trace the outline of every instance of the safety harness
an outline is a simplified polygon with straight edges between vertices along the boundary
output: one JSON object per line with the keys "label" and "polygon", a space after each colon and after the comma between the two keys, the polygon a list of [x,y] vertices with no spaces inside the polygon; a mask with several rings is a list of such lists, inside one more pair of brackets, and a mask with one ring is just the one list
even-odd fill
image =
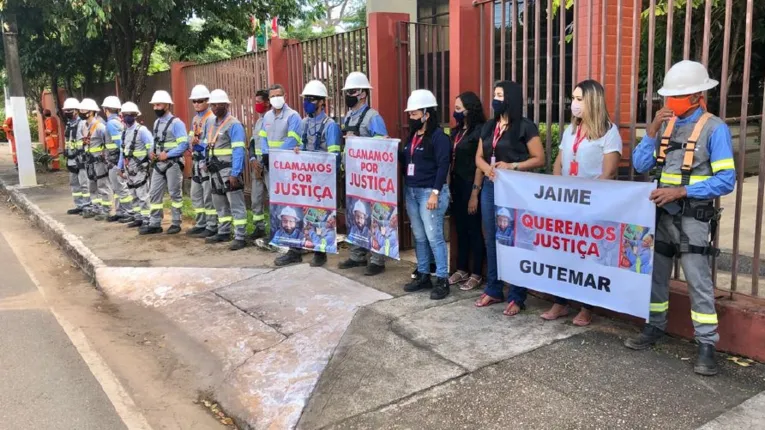
{"label": "safety harness", "polygon": [[[314,142],[314,146],[313,150],[318,151],[322,140],[325,127],[329,120],[329,116],[325,116],[320,124],[318,131],[315,135],[316,139]],[[308,124],[306,121],[306,126],[302,138],[304,149],[307,149],[308,141]]]}
{"label": "safety harness", "polygon": [[[142,187],[149,180],[148,171],[148,166],[149,162],[148,153],[145,149],[140,151],[136,151],[137,138],[141,127],[139,124],[134,132],[132,142],[130,145],[130,149],[126,155],[126,158],[134,161],[137,166],[146,173],[144,176],[143,180],[136,182],[132,181],[131,175],[128,175],[127,188],[134,189]],[[126,143],[126,136],[127,128],[122,133],[122,140],[124,146]]]}
{"label": "safety harness", "polygon": [[[169,157],[164,161],[167,166],[163,169],[159,167],[159,164],[156,160],[153,164],[153,169],[163,176],[166,177],[166,172],[177,163],[183,168],[180,155],[176,157]],[[160,153],[165,151],[165,143],[164,139],[160,139],[158,134],[159,126],[159,121],[156,121],[154,129],[154,133],[155,153]],[[167,132],[172,124],[177,119],[173,115],[167,122],[162,133],[163,138],[167,138]]]}
{"label": "safety harness", "polygon": [[348,132],[352,132],[355,136],[360,136],[360,129],[365,117],[371,108],[367,105],[366,105],[359,116],[358,122],[354,125],[350,127],[350,122],[352,118],[352,115],[349,115],[345,120],[342,129],[343,136],[345,136]]}
{"label": "safety harness", "polygon": [[[99,123],[99,121],[96,117],[93,124],[89,129],[87,137],[88,145],[86,169],[88,180],[95,181],[109,176],[108,167],[102,175],[98,175],[95,166],[97,162],[102,161],[106,164],[105,151],[106,150],[104,141],[101,143],[100,148],[90,148],[90,140],[95,130]],[[98,160],[100,158],[92,154],[100,151],[102,160]]]}
{"label": "safety harness", "polygon": [[65,133],[65,138],[67,147],[66,156],[68,160],[74,160],[74,165],[67,164],[67,171],[77,175],[84,165],[82,157],[84,153],[82,145],[82,141],[77,141],[76,138],[81,119],[78,119],[74,124],[67,122]]}
{"label": "safety harness", "polygon": [[[219,195],[224,195],[228,192],[238,191],[244,188],[243,181],[239,181],[236,188],[232,187],[229,181],[224,182],[220,172],[225,169],[230,168],[233,166],[231,161],[221,161],[215,153],[215,146],[217,142],[217,138],[220,131],[228,122],[234,116],[230,116],[217,127],[212,134],[213,138],[208,143],[208,163],[207,167],[209,172],[214,175],[217,181],[211,181],[213,192]],[[218,150],[226,153],[218,154],[222,156],[233,156],[233,148],[226,148]]]}
{"label": "safety harness", "polygon": [[[659,208],[672,217],[673,224],[679,231],[680,243],[676,245],[660,241],[656,241],[655,248],[657,253],[671,258],[677,255],[690,253],[717,257],[721,251],[713,246],[710,240],[706,246],[691,245],[688,236],[682,228],[682,218],[686,217],[710,224],[710,235],[713,241],[716,234],[721,210],[716,210],[712,204],[694,205],[690,199],[685,198],[677,202],[680,209],[671,213],[664,208]],[[670,141],[676,122],[676,118],[672,118],[668,123],[662,136],[656,161],[657,171],[655,178],[658,184],[660,182],[667,155],[670,151],[685,149],[681,171],[681,186],[685,186],[690,184],[696,145],[705,125],[713,115],[705,111],[694,127],[688,141],[685,143]]]}

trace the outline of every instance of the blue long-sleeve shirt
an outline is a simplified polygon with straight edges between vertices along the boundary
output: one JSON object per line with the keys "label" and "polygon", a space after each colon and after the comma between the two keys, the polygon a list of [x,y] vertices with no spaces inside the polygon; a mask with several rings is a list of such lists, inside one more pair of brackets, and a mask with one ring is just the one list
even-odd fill
{"label": "blue long-sleeve shirt", "polygon": [[[729,129],[726,124],[720,124],[711,132],[707,145],[713,172],[713,176],[702,181],[686,186],[687,197],[692,199],[705,200],[712,199],[726,195],[734,190],[736,179],[735,166],[733,156],[732,140]],[[655,166],[656,162],[657,142],[661,140],[659,136],[653,137],[646,135],[633,152],[633,164],[637,172],[645,173]],[[691,115],[685,118],[677,118],[676,126],[698,121],[704,111],[700,107]]]}
{"label": "blue long-sleeve shirt", "polygon": [[[184,152],[188,149],[188,136],[183,122],[176,117],[173,121],[171,128],[171,134],[177,144],[177,146],[167,151],[168,158],[173,158],[182,156]],[[164,129],[165,123],[174,117],[168,111],[160,120],[159,133],[161,133]]]}
{"label": "blue long-sleeve shirt", "polygon": [[[427,144],[423,139],[412,153],[411,149],[413,138],[409,140],[400,153],[400,159],[405,169],[405,184],[410,187],[435,189],[440,191],[446,182],[451,160],[451,142],[441,128],[436,128],[429,137],[430,141],[430,148],[426,148]],[[414,164],[414,175],[410,176],[408,169],[409,164]]]}
{"label": "blue long-sleeve shirt", "polygon": [[[265,114],[259,131],[261,153],[264,155],[269,153],[269,148],[289,150],[302,145],[301,142],[301,126],[302,122],[298,113],[285,104],[277,116],[273,109]],[[268,130],[265,128],[278,127],[285,128],[281,122],[287,114],[286,129],[278,130]],[[269,143],[269,135],[273,136]],[[278,119],[280,123],[275,123]]]}
{"label": "blue long-sleeve shirt", "polygon": [[387,236],[383,236],[382,232],[378,229],[375,233],[375,239],[379,247],[378,251],[379,251],[386,255],[394,255],[398,254],[398,239],[395,231],[389,230]]}
{"label": "blue long-sleeve shirt", "polygon": [[[136,139],[136,146],[135,150],[140,152],[140,148],[144,148],[147,152],[151,150],[151,147],[153,143],[153,138],[151,133],[146,127],[142,126],[136,122],[132,125],[134,126],[126,128],[129,130],[136,127],[140,127],[138,131],[138,135]],[[125,151],[123,150],[120,154],[120,158],[118,164],[119,169],[124,169]],[[128,144],[132,144],[132,140],[131,142],[125,142],[124,149]]]}
{"label": "blue long-sleeve shirt", "polygon": [[243,172],[245,165],[245,156],[246,158],[245,143],[246,137],[244,128],[241,123],[237,122],[231,126],[229,132],[232,148],[232,165],[231,176],[239,176]]}
{"label": "blue long-sleeve shirt", "polygon": [[325,229],[321,235],[317,234],[315,229],[311,229],[309,233],[310,240],[313,243],[314,249],[320,252],[327,252],[332,253],[336,252],[336,233],[334,229]]}
{"label": "blue long-sleeve shirt", "polygon": [[651,262],[651,257],[652,249],[649,247],[638,246],[638,253],[634,254],[631,246],[626,248],[626,256],[630,264],[630,268],[634,268],[637,273],[646,274],[650,274],[652,269]]}
{"label": "blue long-sleeve shirt", "polygon": [[[382,137],[388,135],[387,129],[382,116],[378,114],[371,117],[370,119],[368,128],[371,135],[371,137]],[[359,108],[355,110],[351,110],[347,113],[346,118],[354,118],[360,116],[362,112],[367,108],[367,104],[362,104]]]}
{"label": "blue long-sleeve shirt", "polygon": [[116,114],[112,114],[108,117],[106,126],[107,128],[107,132],[111,138],[111,142],[122,152],[122,132],[123,128],[121,118]]}

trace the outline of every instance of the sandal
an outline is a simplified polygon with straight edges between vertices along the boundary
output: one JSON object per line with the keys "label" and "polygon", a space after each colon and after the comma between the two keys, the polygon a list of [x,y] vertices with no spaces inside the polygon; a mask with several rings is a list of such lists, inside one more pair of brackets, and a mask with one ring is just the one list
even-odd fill
{"label": "sandal", "polygon": [[552,321],[560,318],[568,316],[569,312],[567,306],[558,304],[554,304],[549,310],[540,315],[541,318],[548,321]]}
{"label": "sandal", "polygon": [[482,284],[482,277],[478,276],[478,277],[471,275],[467,280],[460,288],[460,290],[465,291],[469,291],[474,289],[478,287]]}
{"label": "sandal", "polygon": [[520,306],[515,303],[516,302],[512,301],[507,305],[503,313],[506,316],[514,316],[518,314],[523,310],[524,306]]}
{"label": "sandal", "polygon": [[500,303],[503,301],[500,299],[498,299],[488,295],[489,294],[483,293],[475,303],[476,308],[477,307],[486,307],[490,306],[494,304]]}
{"label": "sandal", "polygon": [[469,276],[469,274],[463,271],[459,270],[452,274],[448,281],[449,285],[453,285],[458,284],[467,280]]}
{"label": "sandal", "polygon": [[592,321],[592,311],[582,308],[575,318],[573,320],[573,324],[577,326],[584,327],[590,325]]}

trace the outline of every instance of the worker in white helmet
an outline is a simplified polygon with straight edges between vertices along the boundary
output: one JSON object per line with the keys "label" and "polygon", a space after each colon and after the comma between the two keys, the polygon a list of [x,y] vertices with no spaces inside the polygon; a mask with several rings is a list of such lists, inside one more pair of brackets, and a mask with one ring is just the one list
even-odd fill
{"label": "worker in white helmet", "polygon": [[[370,92],[372,87],[366,75],[358,71],[348,74],[343,89],[345,101],[348,110],[342,125],[343,136],[377,137],[384,137],[388,135],[384,120],[378,112],[369,106]],[[367,258],[368,250],[359,246],[352,245],[350,258],[338,264],[340,269],[348,269],[361,266],[366,266],[365,275],[372,276],[383,272],[385,268],[385,256],[373,252],[367,265]]]}
{"label": "worker in white helmet", "polygon": [[163,233],[161,223],[164,216],[163,198],[166,191],[170,194],[172,220],[166,234],[176,234],[181,231],[182,209],[183,154],[188,148],[188,137],[184,123],[170,112],[173,102],[169,92],[160,89],[154,93],[150,101],[157,119],[154,124],[153,134],[154,142],[149,158],[154,162],[150,188],[150,220],[148,225],[143,225],[138,233],[142,235]]}
{"label": "worker in white helmet", "polygon": [[206,165],[211,178],[212,195],[218,218],[218,227],[217,234],[206,239],[206,243],[218,243],[231,241],[231,226],[233,225],[234,239],[229,248],[232,252],[246,247],[245,237],[246,233],[247,215],[246,206],[244,198],[244,170],[246,166],[245,132],[241,122],[229,112],[230,101],[228,95],[221,88],[211,91],[209,102],[215,117],[208,125],[206,140],[208,147]]}
{"label": "worker in white helmet", "polygon": [[120,117],[121,103],[118,97],[114,96],[108,96],[104,100],[101,106],[107,119],[106,126],[106,152],[107,162],[109,166],[109,179],[114,196],[115,214],[108,217],[107,222],[115,222],[123,220],[128,222],[132,220],[134,214],[132,210],[133,204],[133,198],[126,185],[125,180],[120,174],[121,170],[118,167],[120,157],[122,153],[122,135],[124,127]]}
{"label": "worker in white helmet", "polygon": [[367,248],[371,246],[371,233],[370,228],[369,211],[367,208],[367,204],[361,200],[356,200],[352,206],[353,222],[350,227],[349,232],[349,236],[355,243],[368,244]]}
{"label": "worker in white helmet", "polygon": [[80,117],[84,119],[88,130],[83,140],[87,148],[86,169],[89,181],[90,194],[94,194],[91,207],[83,214],[83,218],[93,218],[97,221],[105,221],[109,216],[111,211],[113,195],[109,174],[106,143],[109,138],[105,123],[97,116],[100,109],[93,99],[86,98],[81,101],[79,107]]}
{"label": "worker in white helmet", "polygon": [[65,154],[67,159],[66,164],[69,175],[71,192],[75,207],[67,211],[67,214],[73,215],[80,214],[91,205],[87,174],[85,167],[85,154],[83,145],[84,131],[85,129],[81,126],[85,123],[80,117],[78,112],[79,100],[72,98],[67,98],[64,103],[63,108],[64,115],[67,121],[65,128]]}
{"label": "worker in white helmet", "polygon": [[123,150],[118,165],[122,177],[126,178],[126,185],[133,199],[133,219],[129,222],[123,219],[121,223],[128,222],[127,228],[137,228],[149,224],[150,209],[149,196],[150,163],[149,156],[153,141],[152,133],[144,126],[137,122],[137,118],[141,113],[135,103],[127,102],[122,105],[122,117],[126,127],[122,134]]}
{"label": "worker in white helmet", "polygon": [[509,210],[504,207],[499,207],[497,211],[496,218],[497,227],[496,238],[497,242],[502,245],[511,246],[513,245],[513,227],[511,221],[511,215]]}
{"label": "worker in white helmet", "polygon": [[272,244],[276,244],[281,245],[287,243],[291,244],[294,247],[301,247],[304,240],[301,233],[302,229],[298,227],[301,220],[296,209],[286,205],[279,214],[280,227],[274,234],[271,240]]}
{"label": "worker in white helmet", "polygon": [[193,119],[189,133],[189,144],[192,149],[192,179],[190,191],[196,222],[194,227],[186,232],[187,235],[200,238],[208,238],[217,234],[217,213],[213,203],[212,191],[209,173],[206,166],[206,143],[205,136],[209,122],[214,120],[213,112],[209,107],[210,92],[206,86],[200,84],[195,86],[192,90],[189,98],[196,113]]}
{"label": "worker in white helmet", "polygon": [[704,93],[718,85],[718,81],[711,79],[705,67],[700,63],[686,60],[673,65],[667,73],[659,94],[665,97],[665,107],[659,110],[641,142],[633,153],[633,163],[637,172],[644,173],[656,166],[658,187],[649,197],[660,208],[657,214],[652,289],[649,320],[640,335],[625,342],[626,347],[639,350],[648,348],[662,337],[666,328],[669,303],[669,278],[672,271],[674,258],[679,259],[686,279],[691,300],[691,316],[699,349],[693,371],[702,375],[715,375],[718,371],[715,355],[715,346],[719,339],[717,330],[718,320],[715,308],[714,285],[708,258],[719,254],[719,250],[713,247],[711,241],[715,235],[719,213],[714,207],[713,200],[734,191],[736,177],[730,131],[723,120],[707,112]]}

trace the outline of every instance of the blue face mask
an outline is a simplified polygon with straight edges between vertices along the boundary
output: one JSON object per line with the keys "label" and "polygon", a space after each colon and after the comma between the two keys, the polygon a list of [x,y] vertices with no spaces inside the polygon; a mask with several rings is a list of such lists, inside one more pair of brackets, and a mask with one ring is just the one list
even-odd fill
{"label": "blue face mask", "polygon": [[317,105],[314,103],[307,100],[304,100],[304,105],[303,105],[305,113],[309,115],[313,115],[317,110]]}
{"label": "blue face mask", "polygon": [[137,118],[133,115],[123,115],[123,121],[129,126],[134,124],[136,119]]}
{"label": "blue face mask", "polygon": [[465,117],[465,111],[461,111],[461,112],[454,111],[453,113],[453,117],[458,123],[462,123],[464,121]]}
{"label": "blue face mask", "polygon": [[506,104],[504,100],[493,99],[492,102],[492,107],[493,111],[497,114],[501,114],[505,113],[506,109]]}

